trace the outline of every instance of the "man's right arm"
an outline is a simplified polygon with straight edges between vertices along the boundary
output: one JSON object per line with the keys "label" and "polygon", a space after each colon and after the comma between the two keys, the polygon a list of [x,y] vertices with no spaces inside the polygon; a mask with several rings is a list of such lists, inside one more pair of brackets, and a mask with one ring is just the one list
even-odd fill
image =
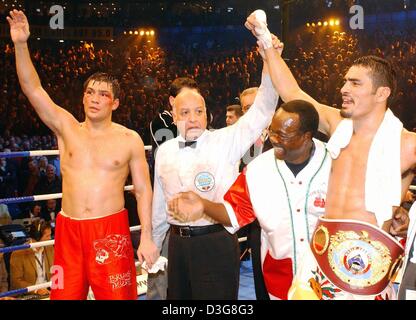
{"label": "man's right arm", "polygon": [[341,119],[339,114],[339,110],[322,104],[318,102],[301,89],[287,65],[283,59],[274,48],[265,49],[266,61],[269,67],[269,71],[274,87],[284,102],[287,102],[298,99],[307,101],[313,104],[319,114],[320,119],[319,130],[327,135],[331,135],[336,126]]}
{"label": "man's right arm", "polygon": [[229,189],[224,196],[224,203],[216,203],[201,197],[192,191],[179,193],[175,198],[168,202],[168,213],[178,220],[183,222],[194,221],[199,219],[206,215],[224,225],[228,231],[234,233],[240,228],[254,221],[256,217],[250,197],[245,172],[242,172],[237,178],[233,185]]}
{"label": "man's right arm", "polygon": [[[260,22],[257,19],[255,14],[251,14],[247,19],[246,26],[259,40],[260,49],[264,49],[265,53],[266,62],[268,66],[271,79],[276,90],[284,102],[288,102],[294,100],[299,99],[307,101],[313,104],[319,113],[320,119],[319,130],[329,136],[335,129],[341,119],[339,112],[339,110],[322,104],[318,102],[306,93],[300,88],[293,75],[284,61],[276,47],[280,45],[274,43],[266,48],[261,47],[264,45],[261,39],[261,35],[257,35],[255,28],[261,26]],[[266,26],[262,27],[267,30]]]}
{"label": "man's right arm", "polygon": [[53,132],[59,134],[62,130],[64,121],[77,121],[70,113],[56,105],[42,87],[40,80],[31,60],[27,42],[27,40],[30,34],[28,21],[22,11],[13,10],[7,18],[10,25],[10,29],[11,37],[14,43],[15,47],[16,67],[20,85],[24,94],[26,95],[41,119]]}

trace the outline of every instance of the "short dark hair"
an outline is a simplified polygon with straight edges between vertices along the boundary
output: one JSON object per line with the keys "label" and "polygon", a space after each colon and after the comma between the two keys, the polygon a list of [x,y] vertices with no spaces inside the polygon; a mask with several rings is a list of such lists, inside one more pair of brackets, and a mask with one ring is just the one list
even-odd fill
{"label": "short dark hair", "polygon": [[238,118],[242,116],[243,114],[242,107],[240,105],[236,104],[232,105],[227,106],[226,111],[229,112],[234,112]]}
{"label": "short dark hair", "polygon": [[104,82],[110,84],[111,84],[113,96],[114,96],[114,99],[119,99],[120,95],[120,85],[117,79],[108,73],[97,72],[93,74],[84,82],[83,88],[85,92],[90,81]]}
{"label": "short dark hair", "polygon": [[39,241],[43,235],[46,229],[52,229],[50,222],[48,222],[44,220],[38,220],[40,221],[36,221],[31,224],[29,230],[29,237],[37,241]]}
{"label": "short dark hair", "polygon": [[293,100],[282,104],[281,107],[286,112],[298,114],[300,122],[300,127],[299,129],[302,133],[311,132],[313,137],[317,133],[319,125],[319,117],[318,113],[315,108],[310,102],[303,100]]}
{"label": "short dark hair", "polygon": [[199,93],[199,88],[197,82],[193,79],[186,77],[180,77],[178,78],[177,78],[173,81],[172,82],[170,86],[169,91],[170,96],[175,97],[177,96],[182,89],[186,87],[186,88],[197,89]]}
{"label": "short dark hair", "polygon": [[377,56],[370,55],[368,56],[364,56],[357,59],[353,62],[352,66],[362,66],[366,68],[370,69],[370,76],[372,80],[373,84],[374,91],[381,87],[390,87],[391,93],[387,101],[389,105],[393,102],[396,95],[397,87],[397,73],[392,63],[387,60]]}

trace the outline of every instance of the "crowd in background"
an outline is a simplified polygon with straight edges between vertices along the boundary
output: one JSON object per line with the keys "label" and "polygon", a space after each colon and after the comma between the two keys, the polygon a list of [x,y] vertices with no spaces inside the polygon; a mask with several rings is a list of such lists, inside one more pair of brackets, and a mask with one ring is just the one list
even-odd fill
{"label": "crowd in background", "polygon": [[[242,41],[243,37],[231,32],[211,38],[209,33],[188,37],[187,42],[182,42],[180,36],[165,43],[141,42],[121,36],[113,42],[64,42],[31,39],[30,46],[32,59],[41,79],[44,88],[55,102],[69,111],[78,121],[83,121],[84,113],[82,105],[83,83],[93,73],[99,71],[109,72],[119,79],[121,86],[120,106],[113,114],[114,121],[138,132],[147,146],[151,143],[149,124],[162,109],[168,108],[169,86],[176,77],[189,77],[196,80],[207,105],[211,129],[225,127],[226,107],[238,103],[238,96],[243,90],[260,84],[262,63],[260,55],[254,45],[254,38],[250,38],[251,42]],[[342,31],[342,28],[334,29],[305,28],[294,31],[285,45],[284,57],[302,89],[322,103],[336,107],[341,105],[340,89],[344,82],[343,78],[353,61],[363,55],[371,54],[387,58],[395,64],[399,79],[397,96],[391,108],[409,130],[416,131],[416,113],[413,108],[416,104],[416,34],[410,29],[389,26],[370,31]],[[0,45],[0,152],[9,152],[58,149],[56,137],[41,121],[20,89],[14,61],[14,49],[9,39],[2,39]],[[36,157],[0,158],[0,199],[62,192],[62,179],[58,156]],[[0,204],[0,225],[7,225],[18,219],[29,219],[43,224],[41,238],[36,237],[27,230],[32,242],[53,238],[54,222],[62,204],[59,199],[15,204]],[[115,0],[118,10],[115,14],[97,15],[86,5],[71,6],[72,13],[67,22],[76,24],[81,20],[86,25],[105,26],[112,21],[118,21],[124,25],[133,25],[138,15],[134,13],[150,9],[137,7],[133,4],[120,4]],[[217,24],[225,17],[218,15],[218,10],[203,8],[203,16],[195,14],[184,15],[178,2],[160,16],[153,12],[153,22],[164,21],[176,26]],[[9,254],[7,269],[13,277],[7,278],[3,258],[0,254],[0,292],[28,286],[23,273],[19,273],[23,259],[10,260]],[[125,196],[131,226],[139,224],[134,196],[126,191]],[[386,3],[376,0],[368,0],[363,3],[366,12],[386,11]],[[305,1],[303,9],[297,16],[310,16],[312,12],[318,12],[321,5],[316,1]],[[250,11],[244,9],[230,13],[229,23],[239,23]],[[33,22],[44,25],[50,17],[44,9],[32,18]],[[401,1],[390,1],[389,11],[397,10],[402,5]],[[334,6],[344,6],[346,11],[350,3],[334,0]],[[0,7],[0,17],[6,16],[7,12],[3,3]],[[46,273],[44,279],[29,278],[31,282],[45,281],[50,278]],[[415,7],[416,1],[409,1],[409,6]],[[53,250],[47,256],[52,261]],[[0,241],[0,247],[6,245]],[[46,1],[45,8],[50,4]]]}
{"label": "crowd in background", "polygon": [[[206,100],[208,111],[212,115],[210,127],[217,128],[225,126],[226,106],[238,102],[237,97],[245,88],[259,85],[262,65],[261,58],[254,46],[245,45],[235,46],[225,44],[202,47],[198,44],[170,46],[164,47],[152,44],[116,42],[107,48],[87,42],[46,46],[38,41],[32,41],[31,48],[32,57],[44,87],[56,103],[69,111],[81,122],[84,117],[82,103],[83,82],[92,73],[98,71],[110,72],[119,78],[122,90],[120,107],[114,112],[113,120],[138,132],[146,144],[150,145],[149,123],[168,103],[168,88],[172,80],[180,76],[187,76],[196,79]],[[382,56],[394,62],[398,69],[399,88],[396,101],[391,108],[409,131],[416,127],[416,113],[412,111],[416,102],[416,72],[415,67],[416,35],[411,32],[387,28],[370,34],[335,31],[310,30],[292,34],[290,43],[286,45],[284,56],[301,87],[320,102],[333,106],[341,105],[340,89],[347,69],[356,58],[366,53]],[[3,40],[0,44],[0,91],[0,151],[12,151],[57,149],[57,142],[51,131],[43,124],[20,89],[15,69],[13,46]],[[39,172],[40,158],[1,159],[0,178],[0,198],[37,194],[40,189],[35,187],[40,176]],[[49,161],[55,165],[56,176],[60,179],[59,160],[49,156]],[[21,206],[9,210],[17,215]]]}

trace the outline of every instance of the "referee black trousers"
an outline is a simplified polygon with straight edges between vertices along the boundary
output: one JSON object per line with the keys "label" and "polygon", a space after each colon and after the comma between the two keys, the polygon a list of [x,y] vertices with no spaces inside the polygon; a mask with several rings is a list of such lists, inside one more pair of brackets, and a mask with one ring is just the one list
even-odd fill
{"label": "referee black trousers", "polygon": [[182,237],[181,235],[171,232],[170,234],[168,254],[168,299],[177,300],[187,299],[204,300],[214,300],[218,299],[237,300],[238,296],[240,264],[239,257],[240,252],[237,237],[224,230],[206,234],[188,237]]}

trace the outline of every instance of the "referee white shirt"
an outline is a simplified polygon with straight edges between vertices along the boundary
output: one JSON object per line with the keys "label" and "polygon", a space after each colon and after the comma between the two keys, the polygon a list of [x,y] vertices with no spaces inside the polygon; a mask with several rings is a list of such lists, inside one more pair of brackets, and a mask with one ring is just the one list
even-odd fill
{"label": "referee white shirt", "polygon": [[181,135],[164,143],[158,150],[155,162],[154,188],[152,214],[153,240],[160,250],[165,236],[170,224],[179,225],[204,226],[216,223],[211,218],[205,217],[190,223],[181,223],[167,214],[167,202],[180,192],[193,191],[202,197],[214,202],[223,202],[223,196],[238,176],[238,169],[237,164],[248,149],[259,137],[264,129],[270,124],[278,102],[278,97],[268,74],[263,73],[261,85],[252,107],[234,125],[213,131],[205,130],[192,147],[181,147],[186,140]]}

